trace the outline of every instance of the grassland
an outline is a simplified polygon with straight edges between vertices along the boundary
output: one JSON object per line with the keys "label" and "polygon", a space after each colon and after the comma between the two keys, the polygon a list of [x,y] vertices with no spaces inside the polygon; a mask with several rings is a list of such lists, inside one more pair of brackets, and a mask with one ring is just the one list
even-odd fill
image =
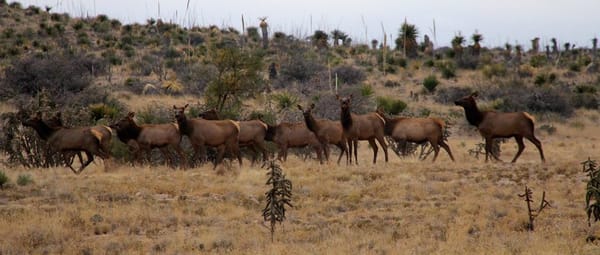
{"label": "grassland", "polygon": [[[292,157],[282,165],[288,177],[294,184],[293,208],[289,210],[286,222],[277,228],[275,241],[271,242],[268,229],[261,216],[264,199],[266,171],[256,166],[226,166],[215,172],[207,166],[182,171],[161,167],[137,167],[123,166],[105,171],[100,161],[76,177],[66,168],[36,169],[9,168],[4,170],[13,182],[0,193],[0,254],[44,253],[85,254],[183,254],[206,253],[269,254],[598,254],[600,247],[585,242],[587,236],[597,231],[597,226],[588,229],[584,208],[585,174],[581,172],[579,162],[600,154],[595,139],[589,139],[587,135],[599,131],[590,123],[583,123],[583,127],[557,125],[558,132],[552,135],[540,132],[549,163],[541,165],[533,146],[529,144],[518,163],[485,163],[468,155],[467,150],[480,141],[475,132],[453,136],[449,140],[458,162],[452,163],[446,155],[441,155],[437,163],[423,162],[411,158],[401,159],[393,155],[388,163],[370,164],[371,151],[364,143],[360,148],[360,166],[320,165],[315,161]],[[516,195],[522,193],[526,185],[533,189],[536,207],[544,190],[552,207],[543,211],[537,219],[535,232],[524,231],[527,220],[525,202]],[[511,141],[503,146],[503,159],[510,160],[517,146]],[[15,181],[20,174],[30,174],[35,182],[25,186],[16,185]]]}

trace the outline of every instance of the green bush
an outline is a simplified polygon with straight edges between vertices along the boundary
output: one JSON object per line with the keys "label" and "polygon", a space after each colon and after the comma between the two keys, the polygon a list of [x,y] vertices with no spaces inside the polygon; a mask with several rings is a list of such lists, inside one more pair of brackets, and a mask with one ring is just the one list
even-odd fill
{"label": "green bush", "polygon": [[290,109],[291,109],[297,105],[300,99],[296,96],[285,92],[284,93],[274,94],[273,93],[272,98],[275,102],[277,109],[283,110]]}
{"label": "green bush", "polygon": [[542,55],[535,55],[530,58],[529,64],[533,67],[538,68],[543,66],[546,65],[547,61],[546,56]]}
{"label": "green bush", "polygon": [[456,67],[453,61],[439,61],[434,65],[441,71],[443,79],[448,79],[456,77]]}
{"label": "green bush", "polygon": [[407,105],[406,103],[400,100],[393,99],[389,97],[377,97],[376,102],[377,100],[377,107],[379,108],[383,108],[384,111],[390,114],[394,115],[398,114],[406,109]]}
{"label": "green bush", "polygon": [[33,183],[33,178],[28,174],[22,174],[18,176],[17,180],[17,184],[20,186],[25,186],[31,183]]}
{"label": "green bush", "polygon": [[3,189],[5,184],[8,183],[9,179],[4,172],[0,171],[0,188],[2,188]]}
{"label": "green bush", "polygon": [[436,88],[439,84],[439,82],[434,74],[433,74],[426,77],[423,82],[423,86],[427,89],[427,91],[431,93],[435,91]]}
{"label": "green bush", "polygon": [[374,94],[374,88],[370,85],[366,84],[362,86],[361,87],[360,92],[361,90],[361,95],[364,97],[368,97]]}
{"label": "green bush", "polygon": [[99,120],[103,118],[114,119],[117,117],[122,109],[119,105],[111,105],[103,103],[98,103],[100,104],[94,104],[89,106],[90,112],[91,112],[91,116],[93,120]]}
{"label": "green bush", "polygon": [[507,74],[507,70],[505,66],[502,64],[490,64],[492,65],[487,65],[483,67],[482,71],[484,76],[489,79],[493,77],[501,77],[506,75]]}

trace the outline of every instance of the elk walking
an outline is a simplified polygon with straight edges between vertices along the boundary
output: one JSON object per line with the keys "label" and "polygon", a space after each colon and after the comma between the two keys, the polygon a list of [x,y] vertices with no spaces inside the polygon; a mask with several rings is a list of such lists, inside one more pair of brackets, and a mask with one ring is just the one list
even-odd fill
{"label": "elk walking", "polygon": [[413,118],[399,117],[389,118],[380,107],[376,112],[385,119],[385,134],[393,138],[397,142],[402,143],[411,142],[418,143],[429,142],[434,150],[434,155],[433,162],[436,161],[441,146],[448,154],[453,162],[454,158],[448,145],[444,140],[443,134],[445,126],[445,122],[443,120],[435,118]]}
{"label": "elk walking", "polygon": [[350,164],[352,161],[352,152],[354,147],[354,155],[356,164],[358,164],[357,153],[357,145],[358,140],[367,140],[371,146],[374,154],[373,159],[374,165],[376,162],[378,152],[378,148],[375,140],[377,140],[383,149],[385,156],[385,161],[388,162],[388,156],[387,145],[384,139],[385,120],[375,112],[360,115],[352,113],[350,108],[351,106],[352,95],[345,97],[335,96],[340,103],[341,111],[341,117],[340,119],[348,145],[348,149],[350,156]]}
{"label": "elk walking", "polygon": [[174,159],[169,151],[169,147],[173,148],[180,157],[182,166],[185,169],[187,165],[187,160],[184,152],[180,145],[182,136],[181,136],[179,127],[176,123],[158,124],[147,124],[139,125],[133,120],[135,113],[130,111],[129,114],[109,127],[116,129],[118,138],[124,143],[128,145],[134,156],[134,161],[140,160],[142,151],[148,154],[155,148],[159,148],[164,157],[167,164],[174,166]]}
{"label": "elk walking", "polygon": [[216,147],[218,152],[216,161],[214,165],[213,169],[222,162],[225,151],[229,152],[238,158],[239,164],[241,167],[242,163],[238,142],[240,130],[240,126],[232,120],[207,120],[199,118],[188,119],[185,114],[185,109],[189,106],[187,104],[182,107],[173,106],[175,113],[175,117],[180,128],[182,135],[188,136],[194,150],[194,159],[198,158],[201,154],[201,160],[204,161],[206,157],[206,146]]}
{"label": "elk walking", "polygon": [[[256,155],[259,150],[262,154],[265,163],[268,159],[268,153],[265,142],[265,138],[268,127],[267,124],[260,120],[249,120],[247,121],[236,121],[239,125],[240,129],[239,134],[239,146],[248,148],[253,151],[252,160],[252,164],[254,164],[256,160]],[[199,114],[198,117],[208,120],[220,120],[220,116],[214,108],[210,110],[206,111]]]}
{"label": "elk walking", "polygon": [[329,144],[333,144],[337,146],[341,151],[337,161],[338,165],[341,159],[344,154],[346,154],[347,164],[349,159],[349,155],[346,140],[344,136],[344,131],[340,122],[331,120],[323,119],[315,119],[312,114],[312,110],[316,107],[312,103],[307,109],[303,109],[301,105],[297,105],[300,111],[302,111],[307,128],[314,133],[319,141],[324,152],[326,160],[329,160],[330,151],[329,148]]}
{"label": "elk walking", "polygon": [[33,128],[43,140],[47,140],[46,155],[48,159],[53,152],[60,152],[63,156],[68,155],[72,155],[68,153],[83,151],[87,157],[87,161],[83,163],[78,170],[74,169],[71,164],[67,162],[67,166],[76,174],[81,173],[94,159],[94,155],[101,157],[104,160],[108,160],[110,157],[109,151],[105,151],[102,146],[103,142],[103,137],[101,133],[89,127],[76,127],[72,128],[58,127],[49,127],[42,119],[41,112],[39,112],[34,116],[22,122],[23,125]]}
{"label": "elk walking", "polygon": [[479,94],[475,92],[456,101],[455,104],[464,108],[467,121],[472,125],[477,127],[480,133],[485,140],[486,162],[488,161],[488,154],[491,154],[496,160],[501,161],[492,151],[492,143],[494,138],[507,138],[514,137],[518,146],[518,150],[512,161],[513,164],[518,159],[525,147],[522,139],[525,138],[532,142],[537,147],[542,162],[545,162],[542,146],[542,143],[534,136],[534,120],[532,116],[525,112],[520,112],[500,113],[493,111],[479,111],[475,100]]}
{"label": "elk walking", "polygon": [[279,150],[278,155],[278,160],[287,161],[287,152],[288,148],[296,148],[308,146],[312,147],[315,151],[318,159],[321,164],[323,163],[322,156],[322,151],[321,144],[314,133],[309,130],[304,123],[299,122],[293,123],[284,122],[274,126],[269,125],[265,140],[272,141],[277,145]]}

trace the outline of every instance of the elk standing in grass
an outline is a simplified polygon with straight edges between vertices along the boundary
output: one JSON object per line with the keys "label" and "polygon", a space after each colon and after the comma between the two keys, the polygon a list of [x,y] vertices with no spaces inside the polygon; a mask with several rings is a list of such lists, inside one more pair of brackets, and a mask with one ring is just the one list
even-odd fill
{"label": "elk standing in grass", "polygon": [[157,148],[161,151],[167,163],[174,166],[174,159],[169,151],[169,147],[173,148],[180,157],[182,166],[185,169],[187,165],[187,160],[184,152],[180,145],[181,139],[182,137],[180,133],[179,127],[176,123],[158,124],[149,124],[137,125],[133,118],[135,114],[134,112],[130,112],[129,114],[117,122],[111,125],[110,127],[115,129],[120,140],[128,145],[134,156],[134,161],[141,160],[141,153],[144,152],[149,155],[153,148]]}
{"label": "elk standing in grass", "polygon": [[[263,156],[263,160],[265,163],[268,159],[268,152],[265,143],[265,137],[268,127],[263,121],[259,120],[250,120],[246,121],[237,121],[240,127],[239,136],[239,147],[247,147],[253,151],[252,160],[252,164],[255,164],[257,151],[261,152]],[[206,111],[199,114],[198,117],[208,120],[220,120],[219,115],[215,109],[210,110]]]}
{"label": "elk standing in grass", "polygon": [[512,161],[513,164],[521,154],[525,147],[522,138],[526,138],[534,144],[539,151],[542,163],[545,161],[541,142],[534,136],[534,120],[532,116],[525,112],[500,113],[493,111],[480,111],[477,106],[475,99],[479,94],[475,92],[456,101],[455,104],[464,108],[467,120],[471,125],[476,126],[485,140],[486,162],[488,161],[488,154],[491,154],[496,160],[501,161],[492,151],[492,143],[494,138],[507,138],[514,137],[518,145],[518,151]]}
{"label": "elk standing in grass", "polygon": [[82,164],[78,170],[74,169],[70,163],[67,163],[68,167],[76,174],[78,174],[94,160],[94,155],[101,157],[104,160],[108,160],[110,157],[109,151],[105,151],[102,147],[103,141],[102,142],[103,137],[101,133],[89,127],[77,127],[73,128],[55,127],[53,128],[47,125],[42,119],[41,113],[39,111],[35,116],[22,122],[24,126],[32,127],[42,139],[47,141],[46,156],[48,159],[52,152],[58,152],[64,155],[72,155],[73,152],[84,151],[87,157],[87,161]]}
{"label": "elk standing in grass", "polygon": [[326,160],[329,160],[330,151],[329,148],[329,144],[333,144],[337,146],[341,151],[337,161],[338,165],[344,153],[346,154],[347,164],[349,160],[349,155],[343,129],[341,123],[338,121],[329,120],[325,119],[315,119],[312,114],[312,110],[316,107],[312,103],[307,109],[303,109],[301,105],[296,106],[302,111],[304,117],[305,123],[308,129],[315,134],[320,143],[322,148],[325,153]]}
{"label": "elk standing in grass", "polygon": [[376,112],[385,119],[385,134],[393,138],[396,142],[401,143],[411,142],[418,143],[429,142],[434,150],[434,154],[433,163],[436,160],[440,149],[440,146],[445,149],[453,162],[454,158],[448,145],[445,143],[443,135],[445,124],[443,120],[435,118],[410,118],[402,117],[388,118],[382,108],[378,108]]}
{"label": "elk standing in grass", "polygon": [[308,146],[312,147],[316,152],[318,160],[322,165],[322,151],[321,144],[314,133],[309,130],[304,123],[299,122],[295,123],[289,123],[285,122],[274,126],[269,125],[265,139],[269,141],[273,141],[279,147],[278,160],[287,161],[287,152],[288,148],[298,148]]}
{"label": "elk standing in grass", "polygon": [[348,149],[350,156],[350,164],[352,161],[352,152],[354,147],[354,155],[356,164],[358,164],[357,153],[357,140],[368,140],[372,148],[374,154],[373,161],[374,165],[376,163],[378,148],[375,140],[377,140],[383,149],[385,156],[385,161],[388,162],[388,156],[387,145],[384,139],[385,120],[378,114],[373,112],[367,114],[359,115],[352,113],[350,107],[351,105],[352,95],[345,97],[341,97],[337,94],[336,97],[340,103],[341,109],[341,119],[340,119],[348,145]]}
{"label": "elk standing in grass", "polygon": [[181,134],[188,136],[195,152],[193,157],[196,159],[201,155],[201,160],[204,161],[206,157],[206,146],[216,147],[218,152],[214,168],[221,162],[226,151],[231,153],[238,158],[240,166],[242,165],[241,154],[240,156],[238,141],[239,139],[240,127],[236,122],[229,120],[207,120],[199,118],[188,119],[185,114],[185,109],[189,106],[187,104],[182,107],[173,106],[176,112],[175,115],[177,121],[181,129]]}

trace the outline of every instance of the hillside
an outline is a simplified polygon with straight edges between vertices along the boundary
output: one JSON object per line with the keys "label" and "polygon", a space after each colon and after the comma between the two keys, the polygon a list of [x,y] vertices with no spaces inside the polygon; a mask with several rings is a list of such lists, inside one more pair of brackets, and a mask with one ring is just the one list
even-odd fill
{"label": "hillside", "polygon": [[[145,24],[125,24],[104,15],[82,18],[0,0],[0,175],[8,178],[0,193],[0,254],[195,254],[199,253],[276,254],[598,254],[598,223],[588,226],[585,203],[588,175],[581,171],[581,161],[598,158],[600,74],[596,49],[574,48],[566,44],[535,47],[508,44],[493,49],[479,46],[485,35],[455,36],[451,47],[439,48],[425,40],[412,24],[402,24],[398,38],[387,39],[389,46],[375,40],[370,45],[356,44],[342,31],[316,31],[308,39],[270,30],[270,22],[250,24],[245,31],[215,26],[186,28],[150,18]],[[243,166],[228,162],[213,171],[211,164],[198,164],[186,170],[169,168],[155,149],[146,165],[130,166],[131,150],[114,136],[111,150],[114,166],[99,159],[77,176],[59,163],[44,167],[43,142],[33,130],[20,123],[40,110],[46,119],[60,111],[67,126],[110,125],[134,110],[137,123],[169,123],[175,121],[173,107],[190,104],[188,114],[195,117],[203,110],[216,108],[223,117],[240,120],[260,118],[269,124],[304,119],[297,106],[315,104],[314,115],[338,121],[341,109],[335,95],[353,95],[352,108],[357,113],[373,112],[379,106],[392,115],[441,118],[448,123],[448,142],[457,161],[453,163],[443,150],[434,164],[430,157],[419,161],[419,146],[413,144],[406,156],[392,143],[389,162],[385,163],[380,149],[377,164],[371,164],[372,151],[366,141],[359,142],[359,165],[336,165],[333,159],[321,166],[308,149],[296,149],[281,166],[293,185],[292,205],[283,224],[277,226],[274,243],[260,213],[265,204],[266,170],[245,160]],[[483,163],[480,133],[466,121],[464,111],[453,101],[478,90],[478,104],[483,108],[501,112],[526,111],[534,115],[536,136],[542,141],[547,163],[541,164],[534,145],[525,140],[526,149],[516,164],[507,163],[518,150],[513,138],[500,143],[502,162]],[[551,205],[535,220],[536,231],[527,231],[527,207],[521,196],[526,186],[532,188],[536,209],[543,191]],[[193,153],[187,137],[182,146],[189,155]],[[268,27],[268,37],[263,38],[261,27]],[[337,158],[338,149],[332,149],[333,158]]]}

